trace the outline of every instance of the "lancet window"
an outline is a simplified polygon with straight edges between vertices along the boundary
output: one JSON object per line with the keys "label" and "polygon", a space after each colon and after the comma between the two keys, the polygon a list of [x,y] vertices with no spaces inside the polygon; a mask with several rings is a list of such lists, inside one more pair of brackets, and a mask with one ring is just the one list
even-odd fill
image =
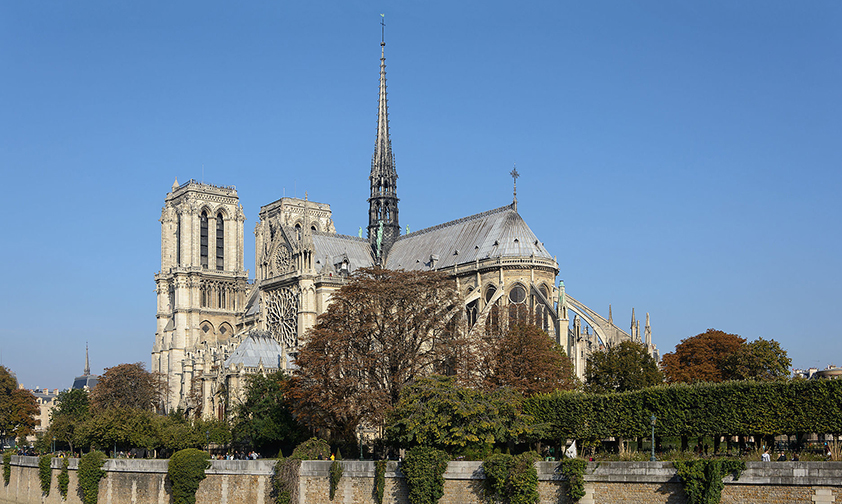
{"label": "lancet window", "polygon": [[200,225],[200,256],[202,268],[208,268],[208,241],[209,237],[208,232],[208,220],[207,213],[203,211],[200,217],[201,222]]}
{"label": "lancet window", "polygon": [[217,215],[216,222],[216,270],[224,270],[224,223],[223,216],[221,213]]}

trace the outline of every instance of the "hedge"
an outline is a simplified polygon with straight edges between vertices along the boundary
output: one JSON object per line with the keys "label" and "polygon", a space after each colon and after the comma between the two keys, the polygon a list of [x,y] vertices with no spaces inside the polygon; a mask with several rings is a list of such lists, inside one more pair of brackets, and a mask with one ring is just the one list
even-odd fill
{"label": "hedge", "polygon": [[716,384],[684,384],[658,386],[631,392],[608,394],[588,394],[573,392],[557,392],[532,397],[524,403],[524,412],[533,415],[537,421],[548,426],[543,436],[547,439],[598,439],[614,436],[627,438],[648,437],[651,432],[650,416],[654,414],[657,418],[655,431],[658,436],[693,436],[742,435],[767,436],[783,434],[822,433],[842,434],[842,380],[792,380],[773,382],[736,381]]}

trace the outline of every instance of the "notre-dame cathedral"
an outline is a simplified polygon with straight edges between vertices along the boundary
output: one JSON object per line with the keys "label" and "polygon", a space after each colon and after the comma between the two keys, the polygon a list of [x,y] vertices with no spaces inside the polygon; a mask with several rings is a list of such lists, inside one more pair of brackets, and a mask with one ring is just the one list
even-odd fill
{"label": "notre-dame cathedral", "polygon": [[192,180],[180,185],[176,180],[166,197],[161,217],[161,270],[155,277],[157,288],[157,328],[152,354],[152,371],[159,372],[167,379],[165,410],[180,408],[197,415],[224,418],[241,395],[246,375],[294,367],[294,356],[319,315],[327,309],[331,296],[356,268],[378,265],[391,269],[436,270],[449,274],[462,296],[470,333],[501,330],[514,321],[528,321],[541,327],[564,347],[581,379],[589,353],[625,340],[640,341],[657,360],[657,350],[652,343],[648,313],[643,333],[633,311],[629,332],[615,326],[610,311],[607,319],[568,295],[562,282],[556,283],[560,265],[517,212],[516,184],[513,203],[419,231],[401,234],[395,161],[390,142],[384,48],[381,42],[380,77],[377,131],[370,172],[369,219],[367,237],[336,234],[329,204],[285,197],[261,207],[255,230],[255,280],[249,281],[244,265],[244,215],[235,187],[209,185]]}

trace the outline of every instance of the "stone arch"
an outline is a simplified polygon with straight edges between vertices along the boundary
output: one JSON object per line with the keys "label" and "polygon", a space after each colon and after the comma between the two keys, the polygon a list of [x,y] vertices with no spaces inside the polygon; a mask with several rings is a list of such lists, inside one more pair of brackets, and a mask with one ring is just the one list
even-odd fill
{"label": "stone arch", "polygon": [[218,339],[227,339],[233,335],[234,333],[233,327],[227,322],[224,322],[219,325],[217,332]]}
{"label": "stone arch", "polygon": [[202,341],[206,341],[212,339],[216,332],[213,323],[208,320],[203,320],[199,325],[199,329]]}

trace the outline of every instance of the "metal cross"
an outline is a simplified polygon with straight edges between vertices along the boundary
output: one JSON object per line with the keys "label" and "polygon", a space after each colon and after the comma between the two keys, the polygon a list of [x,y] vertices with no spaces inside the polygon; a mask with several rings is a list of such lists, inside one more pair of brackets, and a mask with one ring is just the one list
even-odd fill
{"label": "metal cross", "polygon": [[385,44],[385,14],[381,14],[381,44]]}
{"label": "metal cross", "polygon": [[514,185],[514,197],[516,201],[516,181],[519,176],[520,176],[516,168],[516,164],[515,164],[513,169],[510,173],[513,179]]}

